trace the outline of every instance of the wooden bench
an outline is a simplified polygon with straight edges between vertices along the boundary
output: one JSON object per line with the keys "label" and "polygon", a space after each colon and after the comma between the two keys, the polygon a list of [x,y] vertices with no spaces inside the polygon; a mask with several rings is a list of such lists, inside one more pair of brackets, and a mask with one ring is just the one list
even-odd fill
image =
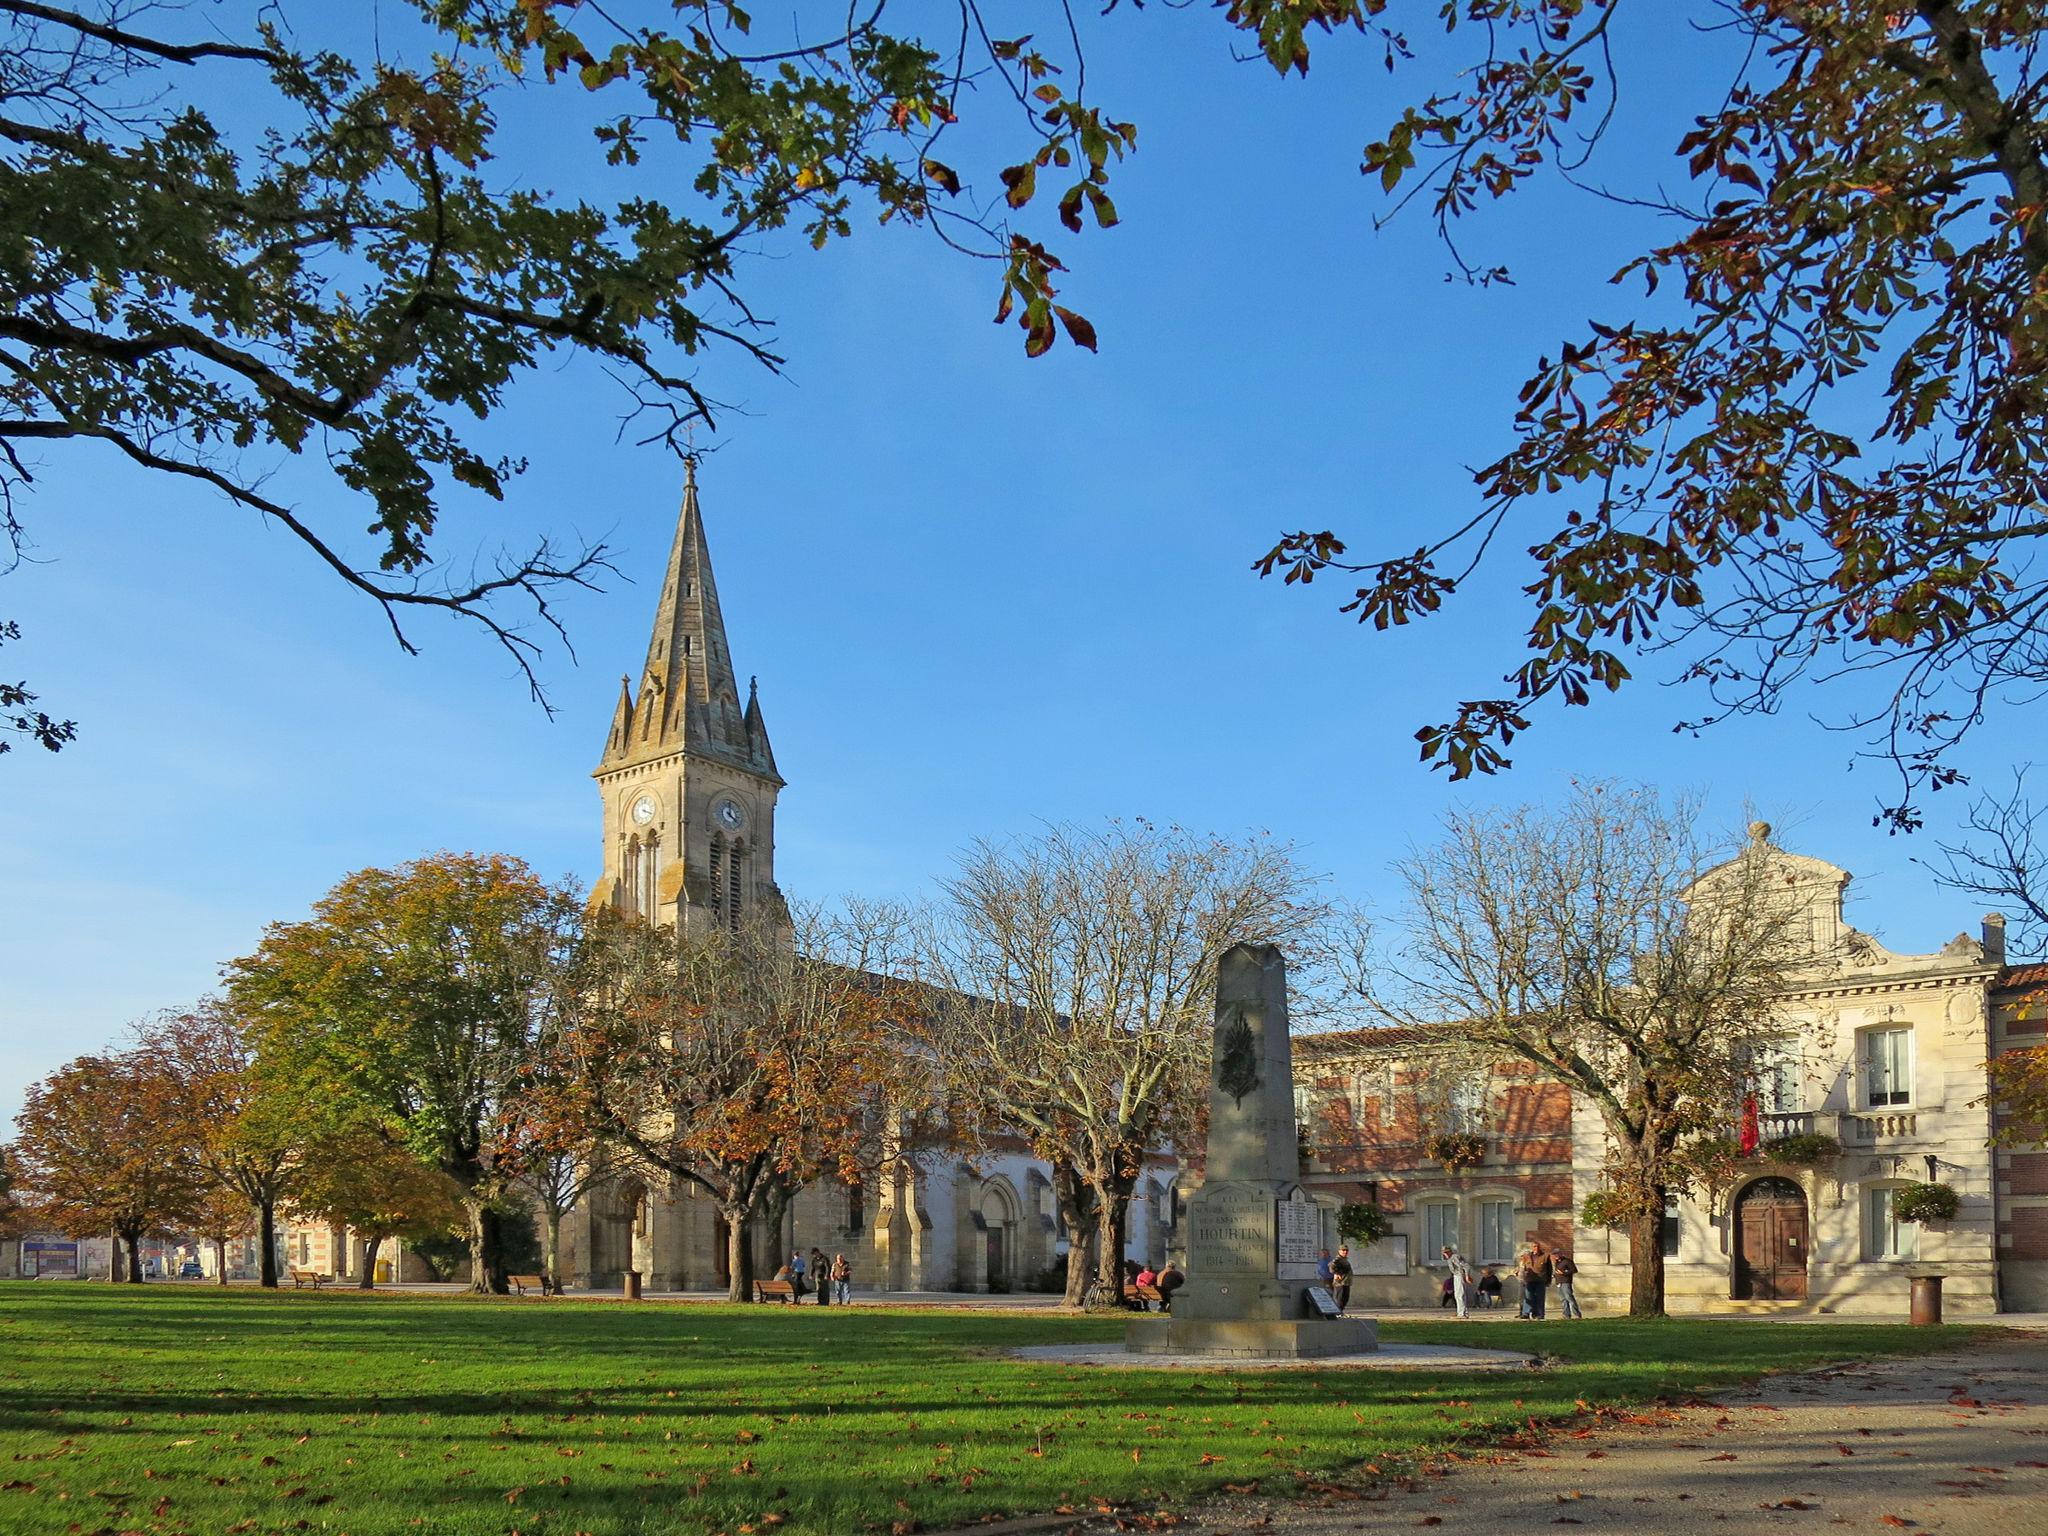
{"label": "wooden bench", "polygon": [[508,1285],[515,1296],[524,1296],[529,1290],[537,1292],[544,1297],[550,1295],[550,1288],[545,1276],[537,1274],[516,1274],[507,1276]]}
{"label": "wooden bench", "polygon": [[317,1289],[333,1278],[310,1269],[290,1267],[288,1273],[295,1289],[309,1284]]}
{"label": "wooden bench", "polygon": [[1155,1286],[1147,1284],[1134,1285],[1133,1294],[1141,1310],[1152,1310],[1155,1306],[1162,1311],[1168,1310],[1171,1298]]}
{"label": "wooden bench", "polygon": [[789,1281],[773,1280],[756,1280],[754,1284],[755,1298],[757,1302],[777,1301],[786,1304],[794,1304],[797,1300],[793,1283]]}

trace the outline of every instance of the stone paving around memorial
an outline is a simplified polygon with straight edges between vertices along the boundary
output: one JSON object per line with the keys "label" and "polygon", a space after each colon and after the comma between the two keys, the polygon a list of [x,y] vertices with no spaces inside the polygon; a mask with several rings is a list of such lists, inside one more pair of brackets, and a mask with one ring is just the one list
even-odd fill
{"label": "stone paving around memorial", "polygon": [[1958,1536],[2035,1536],[2048,1531],[2048,1332],[2020,1332],[1973,1349],[1778,1377],[1695,1405],[1607,1416],[1594,1425],[1432,1466],[1413,1476],[1377,1486],[1334,1484],[1307,1502],[1239,1496],[1196,1506],[1176,1528],[1192,1536],[1320,1536],[1429,1528],[1446,1536],[1576,1527],[1658,1536],[1771,1531],[1920,1531]]}

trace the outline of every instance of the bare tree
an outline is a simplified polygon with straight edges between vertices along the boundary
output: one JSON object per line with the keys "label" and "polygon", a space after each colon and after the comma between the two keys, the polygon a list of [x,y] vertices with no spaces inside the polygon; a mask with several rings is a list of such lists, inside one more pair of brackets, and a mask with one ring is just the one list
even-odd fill
{"label": "bare tree", "polygon": [[1939,843],[1940,859],[1921,861],[1941,885],[1981,897],[2017,919],[2008,937],[2019,954],[2037,954],[2048,937],[2048,833],[2041,824],[2045,809],[2034,806],[2026,785],[2031,763],[2013,769],[2011,787],[2003,794],[1981,793],[1964,816],[1962,841]]}
{"label": "bare tree", "polygon": [[1659,1229],[1667,1192],[1687,1186],[1689,1143],[1725,1134],[1757,1057],[1777,1046],[1785,1031],[1777,1000],[1802,960],[1804,932],[1762,825],[1744,847],[1716,847],[1700,836],[1698,805],[1644,788],[1598,783],[1578,785],[1563,806],[1448,813],[1442,840],[1397,864],[1408,898],[1389,961],[1375,987],[1389,1016],[1411,1024],[1455,1022],[1474,1057],[1526,1060],[1599,1108],[1608,1141],[1603,1220],[1626,1225],[1631,1245],[1631,1316],[1663,1312],[1664,1274]]}
{"label": "bare tree", "polygon": [[563,1047],[593,1130],[641,1162],[701,1188],[716,1204],[728,1232],[729,1300],[750,1301],[754,1259],[746,1232],[752,1217],[827,1171],[852,1181],[868,1170],[863,1154],[876,1143],[879,1109],[904,1112],[918,1100],[930,1057],[914,1048],[902,1022],[913,1006],[901,984],[844,961],[850,930],[800,908],[792,930],[767,922],[676,934],[607,915],[592,925],[584,1008],[563,1033]]}
{"label": "bare tree", "polygon": [[990,1117],[1020,1129],[1054,1168],[1063,1211],[1070,1223],[1068,1299],[1078,1300],[1086,1260],[1079,1217],[1093,1215],[1096,1272],[1108,1294],[1120,1294],[1127,1203],[1149,1153],[1166,1141],[1186,1142],[1204,1090],[1211,1047],[1217,959],[1239,941],[1313,945],[1330,914],[1290,846],[1262,838],[1224,839],[1139,822],[1093,831],[1063,825],[1018,845],[978,844],[947,883],[932,929],[931,978],[950,990],[945,1025],[952,1067],[978,1084]]}

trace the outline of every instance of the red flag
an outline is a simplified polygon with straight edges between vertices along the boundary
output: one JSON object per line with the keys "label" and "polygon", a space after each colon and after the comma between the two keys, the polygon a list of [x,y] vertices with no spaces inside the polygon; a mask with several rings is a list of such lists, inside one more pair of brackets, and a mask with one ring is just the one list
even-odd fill
{"label": "red flag", "polygon": [[1746,1158],[1756,1152],[1761,1141],[1758,1098],[1753,1093],[1744,1097],[1739,1134],[1739,1153]]}

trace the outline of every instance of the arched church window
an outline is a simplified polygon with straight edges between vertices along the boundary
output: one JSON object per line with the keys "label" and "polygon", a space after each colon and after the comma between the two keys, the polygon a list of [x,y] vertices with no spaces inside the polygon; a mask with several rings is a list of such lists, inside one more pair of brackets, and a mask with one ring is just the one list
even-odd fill
{"label": "arched church window", "polygon": [[715,921],[723,923],[725,910],[724,889],[725,844],[722,833],[713,832],[709,845],[709,889],[710,905]]}

